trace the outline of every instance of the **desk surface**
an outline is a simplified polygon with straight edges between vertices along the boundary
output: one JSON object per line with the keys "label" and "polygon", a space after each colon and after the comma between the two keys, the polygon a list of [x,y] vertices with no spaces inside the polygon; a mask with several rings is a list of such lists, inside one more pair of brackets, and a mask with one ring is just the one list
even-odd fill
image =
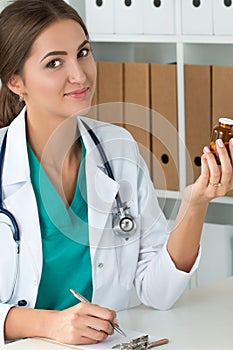
{"label": "desk surface", "polygon": [[[135,330],[170,339],[169,344],[163,345],[158,349],[171,350],[233,350],[233,277],[229,278],[207,286],[187,291],[183,295],[171,310],[163,311],[153,310],[142,305],[119,313],[118,318],[122,328]],[[67,350],[67,347],[43,342],[33,339],[26,340],[12,343],[5,346],[6,350],[53,350]]]}

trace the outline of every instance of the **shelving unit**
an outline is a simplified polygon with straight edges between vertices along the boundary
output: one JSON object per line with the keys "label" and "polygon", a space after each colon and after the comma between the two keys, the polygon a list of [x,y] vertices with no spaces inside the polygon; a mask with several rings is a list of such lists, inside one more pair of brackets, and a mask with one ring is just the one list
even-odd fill
{"label": "shelving unit", "polygon": [[[186,161],[184,145],[185,143],[185,112],[184,89],[184,64],[223,65],[233,66],[233,35],[182,35],[182,0],[175,0],[175,22],[176,26],[174,35],[153,35],[115,34],[91,34],[90,38],[92,42],[96,60],[122,62],[126,61],[133,62],[168,63],[177,62],[177,80],[178,112],[179,152],[179,183],[180,191],[182,191],[186,185]],[[233,223],[230,213],[232,208],[227,204],[233,204],[233,197],[225,197],[215,199],[210,205],[210,209],[207,218],[210,222],[215,221],[215,217],[212,218],[211,212],[212,208],[214,212],[222,206],[225,212],[229,212],[229,223]],[[158,190],[158,196],[163,201],[173,202],[179,201],[180,196],[180,192]],[[85,2],[90,0],[65,0],[69,3],[76,9],[85,21],[86,16],[85,11]],[[7,4],[7,0],[0,0],[0,10]]]}
{"label": "shelving unit", "polygon": [[[157,190],[158,199],[166,217],[170,220],[172,225],[179,209],[181,193],[186,185],[186,175],[185,134],[185,102],[184,79],[184,65],[189,64],[233,66],[233,36],[199,35],[182,35],[181,0],[176,0],[176,33],[173,35],[138,35],[92,34],[90,38],[93,44],[94,52],[96,60],[124,62],[127,61],[147,63],[166,63],[177,62],[178,127],[179,137],[179,179],[180,191],[171,191]],[[229,275],[233,274],[232,263],[232,255],[233,251],[232,247],[233,235],[232,229],[233,221],[232,209],[233,197],[225,196],[214,200],[210,203],[205,220],[205,224],[203,230],[202,245],[204,258],[201,263],[200,268],[191,279],[189,287],[195,287]],[[211,267],[216,264],[216,257],[219,257],[218,271],[213,272]]]}
{"label": "shelving unit", "polygon": [[[177,84],[178,106],[179,155],[179,174],[180,190],[182,191],[186,185],[186,173],[185,171],[186,163],[184,146],[185,142],[185,112],[184,89],[184,64],[220,65],[225,66],[233,66],[233,36],[199,35],[182,35],[181,24],[181,0],[176,0],[176,34],[172,35],[164,35],[102,34],[92,34],[91,39],[94,48],[94,52],[96,60],[107,61],[111,60],[119,62],[123,61],[161,63],[166,63],[177,62]],[[220,213],[220,218],[222,209],[228,215],[224,215],[224,223],[233,224],[230,204],[233,204],[233,197],[226,196],[212,201],[206,218],[207,222],[216,222],[216,212]],[[180,192],[157,190],[158,196],[164,204],[163,207],[169,216],[171,212],[175,213],[176,202],[180,200]]]}
{"label": "shelving unit", "polygon": [[[177,72],[178,120],[179,146],[179,183],[180,191],[171,191],[157,190],[158,197],[162,208],[167,218],[174,220],[179,206],[181,193],[186,185],[186,175],[185,134],[185,105],[184,82],[184,64],[191,64],[233,66],[233,35],[182,35],[181,0],[175,0],[175,6],[176,27],[174,35],[164,35],[102,34],[91,34],[90,38],[93,45],[94,53],[96,61],[137,62],[148,63],[171,63],[176,62]],[[210,204],[206,217],[207,227],[209,223],[221,226],[220,233],[224,233],[224,225],[233,225],[233,218],[232,211],[233,197],[227,196],[213,200]],[[85,0],[67,0],[73,7],[77,9],[81,16],[85,20]],[[8,0],[0,0],[0,8],[1,10]],[[230,237],[229,229],[226,237]],[[232,235],[231,242],[233,241],[233,233]]]}

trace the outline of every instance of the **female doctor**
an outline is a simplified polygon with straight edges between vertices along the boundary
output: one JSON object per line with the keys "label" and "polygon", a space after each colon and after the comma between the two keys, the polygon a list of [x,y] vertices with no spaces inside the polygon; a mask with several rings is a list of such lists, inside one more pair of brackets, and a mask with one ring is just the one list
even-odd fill
{"label": "female doctor", "polygon": [[[217,146],[222,166],[218,166],[208,147],[203,150],[201,175],[195,183],[185,189],[175,227],[169,234],[144,162],[140,156],[135,142],[128,132],[119,127],[84,117],[90,106],[95,87],[96,69],[86,28],[78,14],[64,0],[16,0],[3,10],[0,16],[0,73],[2,85],[0,99],[1,130],[0,128],[2,176],[1,180],[0,295],[0,343],[18,338],[40,336],[72,344],[97,343],[112,334],[117,310],[127,308],[133,284],[141,302],[154,308],[163,309],[170,308],[184,290],[192,273],[197,267],[200,254],[199,246],[202,227],[208,204],[211,199],[223,195],[233,187],[231,160],[223,144],[218,139]],[[72,287],[93,303],[78,302],[69,291]],[[103,147],[108,161],[104,159],[99,144]],[[230,145],[231,159],[233,155],[233,145],[231,141]]]}

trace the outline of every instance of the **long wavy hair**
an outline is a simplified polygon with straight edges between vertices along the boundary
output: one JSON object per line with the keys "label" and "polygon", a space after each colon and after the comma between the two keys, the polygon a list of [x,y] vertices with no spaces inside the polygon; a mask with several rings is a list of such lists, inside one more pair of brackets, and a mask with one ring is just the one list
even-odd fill
{"label": "long wavy hair", "polygon": [[0,14],[0,77],[2,85],[0,91],[0,128],[9,125],[13,119],[17,116],[24,106],[24,102],[19,100],[19,96],[13,93],[7,86],[10,78],[15,74],[22,75],[23,69],[25,62],[29,56],[31,48],[37,37],[43,30],[54,22],[63,19],[71,19],[77,21],[82,27],[88,40],[89,37],[87,29],[83,21],[75,9],[62,0],[15,0],[8,5]]}

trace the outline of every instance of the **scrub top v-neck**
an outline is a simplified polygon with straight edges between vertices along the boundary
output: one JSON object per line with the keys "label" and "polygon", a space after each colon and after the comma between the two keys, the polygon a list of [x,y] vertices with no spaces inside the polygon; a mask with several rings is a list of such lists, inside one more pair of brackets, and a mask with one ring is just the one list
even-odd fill
{"label": "scrub top v-neck", "polygon": [[92,274],[89,241],[88,220],[88,213],[86,197],[85,155],[86,152],[82,141],[82,157],[77,178],[75,194],[69,207],[67,207],[44,171],[28,143],[28,153],[31,179],[37,202],[40,223],[43,255],[43,265],[41,278],[35,308],[59,310],[75,305],[77,301],[69,291],[70,288],[74,289],[83,295],[90,301],[92,297]]}

